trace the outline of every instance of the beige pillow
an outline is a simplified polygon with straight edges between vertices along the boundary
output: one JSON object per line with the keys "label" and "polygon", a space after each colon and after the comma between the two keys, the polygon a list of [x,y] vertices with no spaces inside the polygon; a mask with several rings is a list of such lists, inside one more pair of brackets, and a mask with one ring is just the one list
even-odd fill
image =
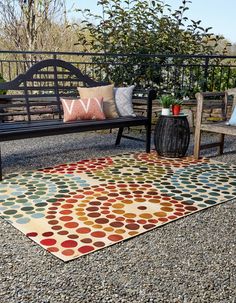
{"label": "beige pillow", "polygon": [[86,88],[84,87],[78,87],[79,94],[81,99],[86,98],[98,98],[102,97],[103,99],[103,108],[106,118],[115,118],[119,117],[118,113],[117,112],[116,106],[114,98],[114,93],[113,88],[114,90],[114,85],[112,84],[110,85]]}

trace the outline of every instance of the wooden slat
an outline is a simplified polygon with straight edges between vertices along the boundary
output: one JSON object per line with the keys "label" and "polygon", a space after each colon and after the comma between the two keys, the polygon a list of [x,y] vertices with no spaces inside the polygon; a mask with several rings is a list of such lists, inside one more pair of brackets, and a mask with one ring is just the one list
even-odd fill
{"label": "wooden slat", "polygon": [[221,142],[214,142],[216,143],[202,144],[201,147],[201,151],[203,149],[207,149],[216,147],[220,146]]}
{"label": "wooden slat", "polygon": [[217,123],[203,124],[201,126],[201,130],[209,132],[220,133],[218,134],[232,135],[236,135],[236,126],[228,125],[227,126],[225,122],[215,122]]}
{"label": "wooden slat", "polygon": [[[48,86],[38,86],[34,85],[36,86],[27,86],[27,89],[30,91],[45,91],[49,90],[53,91],[55,90],[55,86],[54,85],[50,86],[46,85]],[[69,85],[67,86],[62,86],[58,85],[58,89],[61,90],[76,90],[77,88],[78,87],[73,87]],[[24,87],[20,87],[16,90],[19,91],[24,91],[25,88]]]}
{"label": "wooden slat", "polygon": [[[37,74],[42,75],[54,75],[54,71],[38,71]],[[58,71],[58,75],[73,75],[72,73],[65,70],[66,71]]]}
{"label": "wooden slat", "polygon": [[[29,101],[31,107],[32,106],[42,106],[42,107],[46,106],[50,106],[57,105],[57,101],[43,101],[39,102],[37,101]],[[14,108],[20,107],[18,108],[25,107],[25,104],[21,103],[12,103],[14,104],[10,103],[12,104],[8,104],[2,105],[0,103],[0,109],[5,109],[3,108],[7,109]]]}
{"label": "wooden slat", "polygon": [[[30,115],[34,115],[47,114],[59,114],[59,111],[56,109],[50,109],[44,110],[38,109],[40,110],[29,111]],[[0,113],[0,117],[17,116],[27,116],[28,112],[26,111],[21,111],[17,112],[6,112]]]}
{"label": "wooden slat", "polygon": [[208,97],[224,97],[225,93],[226,92],[201,92],[201,93],[203,97],[203,98]]}
{"label": "wooden slat", "polygon": [[[43,78],[33,77],[35,78],[31,78],[31,79],[27,81],[30,82],[42,83],[45,82],[53,82],[54,80],[54,78]],[[81,82],[81,80],[77,78],[58,78],[58,81],[61,82]]]}
{"label": "wooden slat", "polygon": [[7,132],[12,130],[13,129],[27,129],[32,127],[36,127],[41,125],[46,126],[46,125],[50,126],[55,125],[60,125],[62,124],[62,120],[60,119],[56,119],[54,120],[34,120],[30,122],[26,121],[12,122],[7,122],[7,121],[2,124],[0,122],[0,132]]}

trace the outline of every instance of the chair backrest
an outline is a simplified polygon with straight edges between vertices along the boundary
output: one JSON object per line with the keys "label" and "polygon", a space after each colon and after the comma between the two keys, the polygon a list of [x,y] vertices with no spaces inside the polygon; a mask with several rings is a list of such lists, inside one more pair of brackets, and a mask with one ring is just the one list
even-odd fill
{"label": "chair backrest", "polygon": [[230,89],[229,89],[226,91],[228,95],[232,96],[233,97],[232,112],[233,110],[236,105],[236,88],[232,88]]}
{"label": "chair backrest", "polygon": [[9,92],[5,95],[0,95],[0,120],[30,120],[41,119],[62,118],[62,109],[60,99],[60,97],[74,97],[78,96],[77,86],[84,86],[91,87],[105,85],[108,83],[97,82],[85,75],[77,68],[71,64],[62,60],[54,59],[47,59],[39,62],[33,65],[25,74],[21,74],[11,81],[3,83],[0,83],[0,90],[6,90]]}

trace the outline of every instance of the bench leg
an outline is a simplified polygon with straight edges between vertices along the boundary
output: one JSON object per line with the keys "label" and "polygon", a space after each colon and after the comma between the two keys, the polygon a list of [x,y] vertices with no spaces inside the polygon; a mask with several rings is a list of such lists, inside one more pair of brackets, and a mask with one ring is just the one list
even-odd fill
{"label": "bench leg", "polygon": [[195,131],[194,146],[194,157],[195,159],[199,159],[200,155],[200,151],[201,137],[201,132],[200,128],[195,127]]}
{"label": "bench leg", "polygon": [[120,127],[118,131],[118,132],[115,144],[116,146],[120,144],[120,141],[122,136],[123,130],[125,128],[121,127]]}
{"label": "bench leg", "polygon": [[151,143],[151,125],[152,124],[146,126],[146,153],[150,153]]}
{"label": "bench leg", "polygon": [[219,154],[222,155],[223,154],[224,144],[224,139],[225,135],[224,134],[220,134],[220,139]]}

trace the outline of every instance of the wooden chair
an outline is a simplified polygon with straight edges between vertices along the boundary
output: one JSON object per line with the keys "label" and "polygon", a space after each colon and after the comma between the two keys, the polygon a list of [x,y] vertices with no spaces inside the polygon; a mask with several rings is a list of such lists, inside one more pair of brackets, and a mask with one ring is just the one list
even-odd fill
{"label": "wooden chair", "polygon": [[[214,147],[218,147],[219,154],[223,154],[224,144],[224,139],[225,135],[232,135],[236,136],[236,126],[231,126],[226,123],[228,117],[227,112],[229,109],[229,105],[232,105],[229,101],[229,96],[233,95],[232,110],[236,104],[236,89],[231,89],[224,92],[201,92],[196,94],[197,104],[197,109],[195,127],[194,153],[194,156],[197,160],[200,156],[200,152],[202,149],[206,149]],[[206,108],[221,108],[221,117],[219,122],[202,123],[203,111]],[[219,141],[211,143],[201,144],[201,135],[202,131],[207,132],[215,133],[219,134]]]}

